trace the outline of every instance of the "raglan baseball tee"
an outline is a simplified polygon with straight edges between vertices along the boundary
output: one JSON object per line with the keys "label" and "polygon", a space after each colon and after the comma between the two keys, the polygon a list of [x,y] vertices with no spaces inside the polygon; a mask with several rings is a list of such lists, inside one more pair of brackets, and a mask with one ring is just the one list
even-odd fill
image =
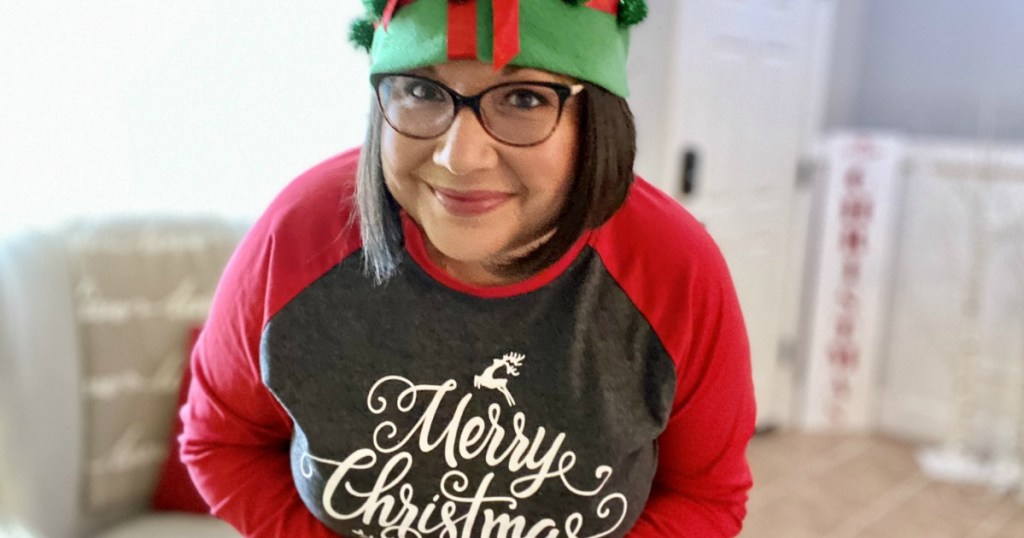
{"label": "raglan baseball tee", "polygon": [[248,536],[446,537],[457,538],[734,536],[739,530],[751,477],[744,454],[755,420],[747,339],[735,293],[722,255],[702,227],[675,202],[638,177],[622,207],[602,227],[586,232],[559,262],[527,280],[510,286],[477,288],[451,279],[427,257],[422,230],[403,214],[405,251],[396,276],[378,287],[365,275],[352,199],[359,152],[354,150],[328,160],[289,184],[247,235],[228,265],[192,359],[193,379],[183,414],[182,454],[197,486],[215,513]]}

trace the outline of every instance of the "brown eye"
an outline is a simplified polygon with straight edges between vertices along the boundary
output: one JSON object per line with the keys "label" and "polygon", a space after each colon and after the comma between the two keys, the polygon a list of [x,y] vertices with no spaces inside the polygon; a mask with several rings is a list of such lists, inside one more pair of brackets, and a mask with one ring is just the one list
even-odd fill
{"label": "brown eye", "polygon": [[404,89],[406,94],[418,100],[429,101],[443,101],[445,98],[445,92],[438,86],[429,82],[420,80],[414,80],[407,83]]}
{"label": "brown eye", "polygon": [[442,100],[444,97],[444,92],[436,86],[427,82],[416,82],[410,90],[410,94],[419,99],[430,100]]}
{"label": "brown eye", "polygon": [[550,105],[550,101],[543,95],[528,88],[516,88],[512,89],[505,94],[504,99],[506,104],[515,108],[525,110],[529,110],[544,106]]}

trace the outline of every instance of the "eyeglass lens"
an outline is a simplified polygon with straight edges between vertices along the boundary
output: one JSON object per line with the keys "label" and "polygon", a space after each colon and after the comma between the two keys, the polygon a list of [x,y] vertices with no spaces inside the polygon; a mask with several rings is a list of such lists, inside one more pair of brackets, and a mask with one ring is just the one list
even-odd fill
{"label": "eyeglass lens", "polygon": [[[553,132],[559,120],[562,102],[558,92],[553,88],[534,83],[514,83],[500,85],[487,89],[480,97],[480,118],[486,130],[498,140],[515,145],[529,145],[542,142]],[[390,75],[383,78],[378,85],[378,94],[383,113],[389,124],[400,133],[415,138],[431,138],[442,135],[453,123],[455,115],[455,100],[444,86],[422,78],[397,75]]]}

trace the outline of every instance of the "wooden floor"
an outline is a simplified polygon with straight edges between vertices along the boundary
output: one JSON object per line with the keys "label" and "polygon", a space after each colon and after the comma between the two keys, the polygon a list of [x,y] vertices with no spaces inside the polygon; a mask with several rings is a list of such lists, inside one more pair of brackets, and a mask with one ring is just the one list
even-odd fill
{"label": "wooden floor", "polygon": [[1024,538],[1024,502],[1014,494],[997,494],[984,487],[957,485],[930,480],[922,474],[915,460],[916,446],[892,439],[798,434],[779,432],[755,436],[748,452],[755,479],[748,506],[748,516],[744,524],[743,538],[917,538]]}

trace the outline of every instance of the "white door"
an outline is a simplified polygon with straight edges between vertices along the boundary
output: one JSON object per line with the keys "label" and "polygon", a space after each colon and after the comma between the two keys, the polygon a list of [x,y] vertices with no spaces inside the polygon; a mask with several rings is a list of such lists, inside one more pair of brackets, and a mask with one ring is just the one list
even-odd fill
{"label": "white door", "polygon": [[[778,352],[783,320],[799,307],[798,291],[786,289],[785,269],[803,266],[789,262],[792,256],[803,256],[802,248],[794,254],[790,240],[798,162],[810,135],[816,134],[819,112],[822,50],[830,30],[829,3],[819,0],[673,0],[651,3],[652,14],[672,20],[660,19],[653,24],[670,33],[661,36],[661,50],[636,50],[633,55],[659,54],[667,68],[662,77],[662,126],[651,126],[664,135],[661,154],[640,155],[656,163],[656,184],[676,196],[705,225],[721,247],[732,272],[749,329],[760,424],[788,419],[787,400],[775,392],[792,389],[778,386]],[[646,39],[634,44],[648,49],[658,45]]]}

